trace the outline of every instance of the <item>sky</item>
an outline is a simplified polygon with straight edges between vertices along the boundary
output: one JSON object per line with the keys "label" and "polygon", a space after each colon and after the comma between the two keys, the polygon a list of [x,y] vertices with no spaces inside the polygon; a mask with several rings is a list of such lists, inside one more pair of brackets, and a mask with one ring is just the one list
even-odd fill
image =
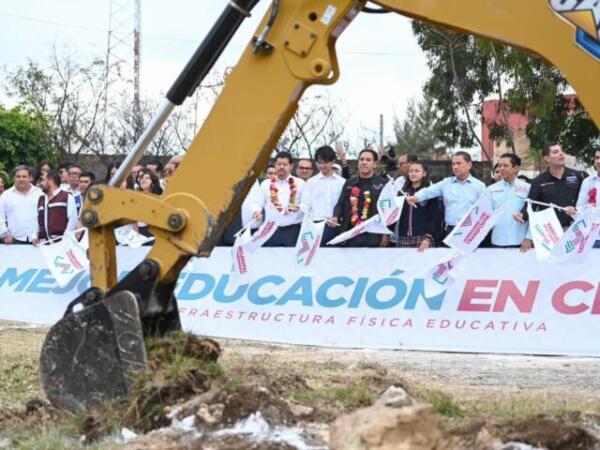
{"label": "sky", "polygon": [[[337,83],[327,89],[331,98],[338,101],[343,115],[348,118],[345,139],[357,145],[361,136],[376,133],[379,128],[379,115],[384,114],[384,141],[393,142],[393,117],[403,118],[409,99],[421,97],[422,87],[429,75],[425,57],[412,34],[409,20],[395,14],[363,14],[358,16],[338,40],[337,49],[341,75]],[[30,59],[43,63],[49,59],[54,47],[87,59],[93,56],[104,57],[106,53],[110,0],[30,0],[18,2],[11,0],[0,0],[0,68],[10,71]],[[172,0],[168,2],[153,0],[141,0],[141,79],[142,95],[158,97],[167,90],[223,9],[227,2],[223,0]],[[244,22],[215,67],[220,71],[235,64],[271,2],[262,0],[253,11],[252,17]],[[133,4],[133,0],[113,0],[113,5],[128,3]],[[0,101],[9,102],[1,94]]]}

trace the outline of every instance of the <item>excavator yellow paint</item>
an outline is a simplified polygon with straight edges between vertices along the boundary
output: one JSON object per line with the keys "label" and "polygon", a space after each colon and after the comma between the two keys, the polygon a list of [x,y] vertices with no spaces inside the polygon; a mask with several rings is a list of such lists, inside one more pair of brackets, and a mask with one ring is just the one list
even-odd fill
{"label": "excavator yellow paint", "polygon": [[589,35],[597,39],[600,39],[600,35],[599,35],[597,30],[593,11],[589,10],[582,11],[578,11],[566,12],[561,14],[570,21],[576,26],[581,28]]}

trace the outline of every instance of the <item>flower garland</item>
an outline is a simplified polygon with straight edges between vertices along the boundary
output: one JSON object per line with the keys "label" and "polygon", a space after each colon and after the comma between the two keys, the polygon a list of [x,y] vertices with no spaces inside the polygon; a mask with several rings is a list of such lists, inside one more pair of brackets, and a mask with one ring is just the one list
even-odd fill
{"label": "flower garland", "polygon": [[367,220],[370,207],[372,201],[370,191],[366,190],[363,194],[364,198],[364,202],[363,206],[362,213],[359,218],[358,208],[359,198],[361,191],[360,187],[354,186],[351,190],[350,198],[351,210],[351,219],[350,217],[351,226],[354,227],[358,225]]}
{"label": "flower garland", "polygon": [[595,207],[596,206],[597,198],[597,190],[595,186],[588,191],[588,203]]}
{"label": "flower garland", "polygon": [[[270,180],[270,185],[269,189],[270,197],[271,202],[278,212],[284,211],[284,209],[279,201],[278,194],[278,189],[276,186],[277,177],[273,175]],[[298,206],[296,205],[297,189],[296,183],[294,177],[289,177],[289,183],[290,193],[287,211],[298,211]]]}

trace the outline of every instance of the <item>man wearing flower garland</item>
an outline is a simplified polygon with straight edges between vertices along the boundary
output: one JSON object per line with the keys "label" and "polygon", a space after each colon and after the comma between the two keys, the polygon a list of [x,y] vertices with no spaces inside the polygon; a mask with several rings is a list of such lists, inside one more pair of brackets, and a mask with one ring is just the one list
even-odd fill
{"label": "man wearing flower garland", "polygon": [[300,204],[305,181],[291,175],[293,160],[290,153],[284,151],[277,153],[275,160],[276,175],[261,182],[260,195],[252,206],[252,217],[257,221],[261,221],[263,217],[263,210],[267,208],[274,208],[278,213],[283,215],[280,221],[277,230],[264,245],[270,247],[295,247],[300,230],[303,214],[300,209]]}
{"label": "man wearing flower garland", "polygon": [[[596,170],[596,173],[591,175],[583,180],[576,205],[577,209],[581,210],[588,205],[596,208],[600,207],[599,199],[600,183],[600,149],[595,151],[594,162],[594,166]],[[594,248],[600,248],[600,240],[597,240],[594,245]]]}
{"label": "man wearing flower garland", "polygon": [[[344,232],[358,226],[368,219],[377,214],[377,201],[386,181],[383,177],[374,174],[375,166],[378,160],[378,153],[371,149],[364,149],[358,155],[358,175],[351,178],[344,184],[338,202],[334,209],[334,216],[329,222],[334,225],[340,225],[340,232]],[[349,247],[386,247],[389,242],[389,236],[380,234],[365,232],[340,244]]]}

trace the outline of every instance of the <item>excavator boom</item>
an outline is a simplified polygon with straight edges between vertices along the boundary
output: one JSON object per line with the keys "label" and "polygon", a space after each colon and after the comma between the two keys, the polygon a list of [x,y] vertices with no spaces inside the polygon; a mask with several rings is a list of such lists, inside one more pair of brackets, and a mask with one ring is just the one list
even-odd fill
{"label": "excavator boom", "polygon": [[[161,197],[131,191],[123,192],[114,187],[126,176],[170,111],[190,94],[208,71],[241,22],[258,0],[231,0],[221,17],[168,94],[167,100],[109,186],[90,187],[81,218],[90,231],[91,288],[72,302],[64,318],[49,331],[41,356],[42,381],[49,397],[55,404],[75,409],[126,393],[129,373],[144,366],[143,336],[163,334],[181,327],[173,293],[179,273],[192,256],[209,256],[224,229],[238,209],[247,192],[269,158],[305,90],[313,84],[333,84],[340,75],[335,49],[336,40],[365,7],[365,0],[275,0],[239,61],[227,78],[222,92]],[[599,6],[581,7],[585,2],[555,0],[378,0],[373,2],[384,9],[441,26],[519,47],[540,54],[563,72],[596,124],[600,124],[600,71]],[[118,225],[140,220],[147,223],[156,239],[155,244],[143,262],[121,281],[117,281],[114,229]],[[203,170],[201,178],[197,175],[199,168],[223,167],[227,170]],[[120,379],[119,383],[98,383],[103,379]]]}

